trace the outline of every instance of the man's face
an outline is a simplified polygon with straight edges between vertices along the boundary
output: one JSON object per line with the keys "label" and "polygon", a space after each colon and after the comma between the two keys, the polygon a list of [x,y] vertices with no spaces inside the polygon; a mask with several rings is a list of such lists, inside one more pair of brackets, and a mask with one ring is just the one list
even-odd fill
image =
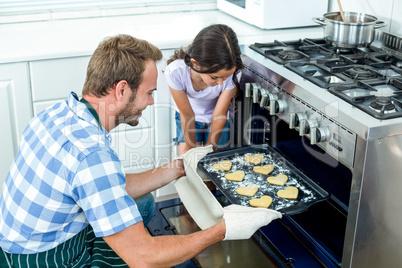
{"label": "man's face", "polygon": [[125,123],[131,126],[135,126],[139,123],[139,119],[142,115],[142,111],[149,105],[153,105],[154,102],[152,94],[155,89],[156,91],[157,77],[157,68],[155,62],[150,60],[146,64],[146,68],[143,74],[143,81],[134,95],[131,90],[131,95],[129,100],[126,106],[119,111],[116,117],[116,126],[121,123]]}

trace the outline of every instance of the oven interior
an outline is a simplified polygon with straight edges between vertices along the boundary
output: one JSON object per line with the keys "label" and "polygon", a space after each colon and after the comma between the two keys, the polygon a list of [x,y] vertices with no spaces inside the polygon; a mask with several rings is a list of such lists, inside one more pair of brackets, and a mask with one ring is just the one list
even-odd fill
{"label": "oven interior", "polygon": [[[261,238],[253,237],[247,240],[242,240],[222,241],[209,247],[190,260],[175,267],[251,267],[284,267],[276,263],[283,263],[279,255],[266,247],[262,247],[260,242]],[[200,229],[190,216],[179,198],[156,203],[155,214],[147,227],[148,231],[153,235],[183,235],[193,233],[199,231]],[[212,191],[223,207],[231,203],[218,191]]]}

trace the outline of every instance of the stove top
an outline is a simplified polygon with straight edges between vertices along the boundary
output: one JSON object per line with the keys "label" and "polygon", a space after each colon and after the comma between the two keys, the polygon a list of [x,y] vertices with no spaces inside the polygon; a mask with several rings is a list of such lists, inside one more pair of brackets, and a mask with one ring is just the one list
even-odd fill
{"label": "stove top", "polygon": [[378,119],[386,119],[398,117],[402,117],[402,57],[392,55],[387,51],[372,46],[368,47],[349,49],[340,49],[329,44],[323,39],[299,39],[301,40],[283,42],[277,41],[270,43],[255,43],[249,47],[272,61],[284,66],[309,81],[330,92]]}

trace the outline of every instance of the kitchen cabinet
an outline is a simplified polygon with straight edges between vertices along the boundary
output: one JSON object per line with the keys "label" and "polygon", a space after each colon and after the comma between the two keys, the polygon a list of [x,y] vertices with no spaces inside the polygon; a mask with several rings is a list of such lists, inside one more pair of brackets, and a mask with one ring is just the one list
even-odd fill
{"label": "kitchen cabinet", "polygon": [[21,63],[16,63],[0,64],[0,124],[3,129],[1,136],[2,140],[0,147],[1,154],[0,155],[0,190],[2,190],[3,184],[9,170],[11,164],[16,154],[20,137],[24,129],[32,116],[32,107],[29,83],[28,63],[25,62]]}
{"label": "kitchen cabinet", "polygon": [[[154,96],[155,105],[154,103],[155,117],[154,123],[155,131],[155,143],[153,146],[155,149],[155,155],[156,167],[171,162],[176,155],[176,147],[172,141],[175,128],[173,102],[163,71],[165,70],[167,60],[173,55],[174,51],[173,49],[167,49],[162,51],[163,55],[163,60],[158,63],[158,74],[157,89]],[[171,183],[155,191],[155,197],[161,197],[176,193],[173,183]]]}
{"label": "kitchen cabinet", "polygon": [[86,74],[86,70],[90,57],[91,56],[84,56],[80,57],[62,58],[55,59],[32,61],[30,63],[31,84],[32,92],[32,102],[37,103],[42,101],[57,100],[61,100],[67,98],[67,97],[71,91],[81,94],[82,88],[85,81]]}

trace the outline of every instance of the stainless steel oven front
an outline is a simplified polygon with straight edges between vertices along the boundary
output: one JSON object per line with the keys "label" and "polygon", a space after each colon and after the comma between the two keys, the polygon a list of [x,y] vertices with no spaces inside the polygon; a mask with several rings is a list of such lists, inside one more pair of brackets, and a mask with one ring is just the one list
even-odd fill
{"label": "stainless steel oven front", "polygon": [[[344,85],[338,86],[338,79],[349,79],[337,74],[323,80],[327,87],[312,82],[314,78],[322,79],[316,69],[311,71],[311,67],[318,68],[316,63],[301,64],[297,63],[292,66],[301,66],[310,68],[302,71],[311,77],[302,77],[289,66],[275,62],[247,46],[243,46],[243,60],[246,66],[242,78],[242,86],[244,90],[244,98],[237,103],[237,112],[235,120],[236,146],[252,145],[264,143],[273,147],[313,180],[330,193],[330,199],[313,205],[305,212],[296,215],[286,216],[279,221],[283,228],[294,236],[319,259],[320,265],[328,267],[402,267],[402,261],[399,254],[402,243],[402,147],[402,118],[398,114],[402,109],[399,98],[402,94],[399,56],[397,52],[391,56],[397,58],[396,68],[381,65],[383,69],[395,71],[390,77],[381,76],[381,81],[397,83],[395,92],[391,92],[392,112],[386,110],[389,106],[383,106],[379,109],[371,105],[377,114],[369,114],[365,109],[352,103],[360,104],[362,99],[373,99],[375,94],[376,102],[383,102],[383,92],[390,94],[382,85],[370,90],[368,96],[359,95],[363,89],[358,88],[357,93],[349,93],[350,100],[334,93],[329,89],[333,87],[338,94],[347,90]],[[291,255],[298,256],[296,252],[279,252],[288,259],[293,258],[293,265],[304,261]],[[278,238],[265,228],[269,242],[282,244],[287,242]],[[362,81],[360,77],[354,76],[348,86],[352,88],[351,84],[374,84],[373,80]],[[388,51],[373,47],[375,53],[391,57]],[[369,57],[357,55],[358,60]],[[328,56],[332,61],[335,55]],[[375,68],[380,65],[376,61]]]}

